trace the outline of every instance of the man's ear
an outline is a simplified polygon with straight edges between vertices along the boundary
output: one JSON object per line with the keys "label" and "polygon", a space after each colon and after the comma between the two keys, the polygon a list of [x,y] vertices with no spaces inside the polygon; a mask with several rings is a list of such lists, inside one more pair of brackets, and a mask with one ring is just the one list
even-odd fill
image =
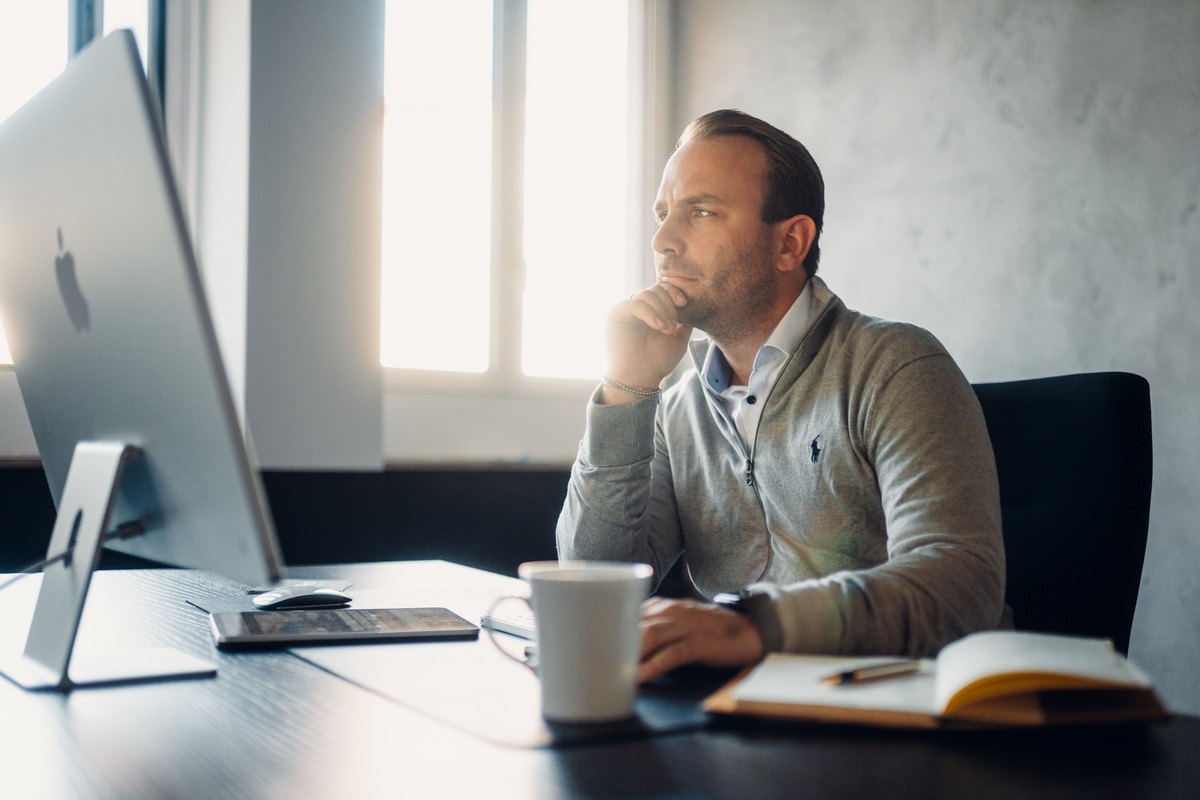
{"label": "man's ear", "polygon": [[780,271],[793,271],[802,267],[808,252],[816,236],[816,227],[814,222],[809,216],[801,214],[775,224],[780,237],[776,265]]}

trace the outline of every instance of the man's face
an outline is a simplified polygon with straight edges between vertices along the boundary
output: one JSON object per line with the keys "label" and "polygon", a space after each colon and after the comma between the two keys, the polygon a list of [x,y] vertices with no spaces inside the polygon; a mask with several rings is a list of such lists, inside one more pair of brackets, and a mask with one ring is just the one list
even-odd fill
{"label": "man's face", "polygon": [[762,207],[767,175],[767,158],[760,144],[743,136],[727,136],[689,141],[674,153],[665,169],[655,205],[655,215],[660,225],[652,241],[659,280],[675,285],[688,297],[688,303],[677,311],[681,322],[700,328],[718,341],[728,340],[753,329],[757,321],[770,312],[776,296],[777,276],[774,262],[772,228],[762,222]]}

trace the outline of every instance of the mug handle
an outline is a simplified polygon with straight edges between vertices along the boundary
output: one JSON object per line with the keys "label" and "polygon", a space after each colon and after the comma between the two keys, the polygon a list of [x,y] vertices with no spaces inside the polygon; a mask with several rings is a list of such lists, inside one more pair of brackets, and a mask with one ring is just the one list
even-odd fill
{"label": "mug handle", "polygon": [[[536,676],[536,645],[530,644],[525,647],[525,658],[518,657],[496,639],[495,632],[492,628],[485,626],[485,630],[493,646],[505,657],[531,670]],[[532,610],[528,597],[517,595],[506,595],[498,598],[492,603],[485,615],[490,617],[503,602],[513,600],[522,602]]]}

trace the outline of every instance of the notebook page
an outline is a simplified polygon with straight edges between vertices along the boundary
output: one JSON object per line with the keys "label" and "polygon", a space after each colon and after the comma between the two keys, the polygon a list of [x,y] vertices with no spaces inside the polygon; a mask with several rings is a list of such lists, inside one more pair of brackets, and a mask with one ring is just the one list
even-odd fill
{"label": "notebook page", "polygon": [[874,711],[883,711],[932,715],[936,712],[933,662],[923,661],[921,671],[915,675],[871,682],[833,686],[824,683],[823,678],[832,673],[894,661],[894,658],[865,658],[814,656],[772,653],[735,688],[734,697],[738,703],[781,704]]}
{"label": "notebook page", "polygon": [[972,700],[995,695],[1033,691],[1039,688],[1063,688],[1092,685],[1150,687],[1148,678],[1116,651],[1107,640],[1015,631],[993,631],[966,637],[944,648],[938,658],[939,682],[935,706],[942,711],[964,699],[954,697],[966,687]]}

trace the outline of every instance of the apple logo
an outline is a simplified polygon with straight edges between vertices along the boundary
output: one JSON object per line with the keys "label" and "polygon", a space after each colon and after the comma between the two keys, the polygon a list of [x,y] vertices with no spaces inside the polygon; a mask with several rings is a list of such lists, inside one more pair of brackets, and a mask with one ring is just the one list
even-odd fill
{"label": "apple logo", "polygon": [[59,253],[55,259],[55,269],[60,292],[70,318],[77,331],[81,331],[89,327],[90,320],[88,306],[79,286],[76,274],[74,257],[69,251],[65,251],[61,226],[57,231]]}

